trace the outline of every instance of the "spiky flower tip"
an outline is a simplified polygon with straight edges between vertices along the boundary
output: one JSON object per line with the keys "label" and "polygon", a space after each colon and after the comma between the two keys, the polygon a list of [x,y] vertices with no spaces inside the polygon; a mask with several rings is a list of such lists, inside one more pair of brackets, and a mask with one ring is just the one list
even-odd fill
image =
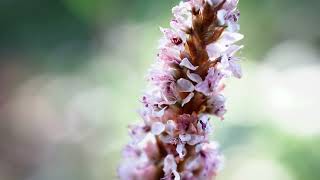
{"label": "spiky flower tip", "polygon": [[171,28],[160,28],[164,35],[161,40],[156,62],[149,72],[148,77],[150,84],[142,98],[143,107],[140,112],[143,119],[143,123],[129,127],[132,140],[123,150],[124,159],[118,169],[119,178],[125,180],[151,180],[155,179],[176,180],[199,180],[214,179],[221,168],[223,163],[223,156],[218,152],[218,143],[209,141],[209,134],[213,131],[209,121],[211,114],[222,119],[226,111],[225,106],[225,97],[221,94],[224,88],[223,79],[233,76],[241,78],[241,71],[238,63],[240,59],[234,56],[242,47],[234,44],[244,37],[237,32],[239,28],[238,20],[240,15],[237,8],[238,0],[187,0],[172,9],[174,17],[170,24]]}

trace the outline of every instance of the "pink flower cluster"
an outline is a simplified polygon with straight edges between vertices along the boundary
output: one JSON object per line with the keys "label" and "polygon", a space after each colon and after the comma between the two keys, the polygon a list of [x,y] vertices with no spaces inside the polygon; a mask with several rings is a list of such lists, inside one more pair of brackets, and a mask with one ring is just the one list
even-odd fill
{"label": "pink flower cluster", "polygon": [[223,157],[218,150],[218,143],[210,142],[208,137],[212,130],[210,119],[212,115],[222,119],[226,112],[225,103],[225,98],[222,93],[224,88],[223,79],[233,76],[239,78],[241,77],[241,69],[238,63],[240,59],[234,55],[243,47],[235,44],[244,37],[238,33],[239,27],[238,20],[240,15],[237,8],[238,0],[187,0],[172,9],[174,17],[170,24],[171,28],[161,30],[164,35],[160,42],[156,63],[152,67],[148,75],[149,85],[141,100],[143,107],[140,112],[143,119],[142,123],[130,127],[130,133],[132,140],[123,150],[124,159],[118,169],[119,178],[125,180],[151,180],[155,179],[180,180],[213,179],[222,167]]}

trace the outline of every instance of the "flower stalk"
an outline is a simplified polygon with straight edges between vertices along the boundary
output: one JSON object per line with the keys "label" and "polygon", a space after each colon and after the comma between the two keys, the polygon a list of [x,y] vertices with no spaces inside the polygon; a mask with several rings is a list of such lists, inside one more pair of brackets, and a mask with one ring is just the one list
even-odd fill
{"label": "flower stalk", "polygon": [[174,18],[170,21],[171,28],[159,28],[164,35],[160,42],[157,60],[150,70],[148,76],[149,85],[141,100],[143,107],[140,112],[143,122],[137,125],[130,126],[130,133],[132,140],[123,150],[124,159],[118,169],[119,178],[126,180],[150,180],[154,179],[179,180],[214,179],[223,166],[223,157],[219,152],[217,143],[209,140],[209,135],[213,130],[210,119],[214,116],[223,119],[226,112],[225,103],[225,98],[222,92],[225,87],[223,80],[232,76],[241,78],[241,71],[239,63],[240,59],[234,55],[244,46],[234,44],[242,39],[244,35],[238,34],[239,26],[238,22],[240,14],[237,7],[239,0],[187,0],[172,8]]}

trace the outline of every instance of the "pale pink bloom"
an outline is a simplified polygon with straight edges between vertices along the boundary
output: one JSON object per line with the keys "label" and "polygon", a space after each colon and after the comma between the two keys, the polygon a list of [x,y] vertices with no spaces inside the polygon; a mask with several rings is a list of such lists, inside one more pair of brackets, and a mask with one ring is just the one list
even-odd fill
{"label": "pale pink bloom", "polygon": [[163,143],[168,144],[176,145],[179,141],[177,137],[173,137],[169,135],[168,135],[163,134],[159,135],[159,138]]}
{"label": "pale pink bloom", "polygon": [[238,62],[240,61],[240,58],[235,57],[233,56],[238,50],[242,48],[242,46],[233,45],[228,48],[228,49],[222,57],[221,59],[221,63],[220,63],[223,69],[223,70],[228,71],[234,76],[238,78],[241,78],[242,74],[241,67]]}
{"label": "pale pink bloom", "polygon": [[180,50],[172,48],[164,47],[163,47],[159,49],[158,58],[159,60],[164,62],[167,63],[174,63],[178,64],[181,60],[179,54],[180,56]]}
{"label": "pale pink bloom", "polygon": [[199,151],[200,163],[206,168],[203,168],[201,173],[200,174],[200,180],[202,176],[202,178],[215,176],[222,168],[222,165],[224,160],[223,156],[221,156],[218,150],[219,147],[217,143],[213,142],[209,142],[211,143],[204,143],[201,148],[200,153]]}
{"label": "pale pink bloom", "polygon": [[178,172],[177,171],[177,165],[175,159],[173,155],[170,154],[166,156],[164,160],[164,165],[163,170],[165,174],[165,179],[171,180],[171,177],[174,176],[174,180],[180,180],[180,176]]}
{"label": "pale pink bloom", "polygon": [[180,133],[179,138],[182,142],[187,142],[191,140],[191,135],[189,134],[181,134]]}
{"label": "pale pink bloom", "polygon": [[146,180],[155,179],[157,175],[157,168],[156,166],[152,164],[148,164],[142,165],[143,164],[138,164],[140,162],[138,162],[134,160],[131,161],[121,165],[118,170],[118,174],[120,179],[133,180]]}
{"label": "pale pink bloom", "polygon": [[[186,21],[181,17],[178,18],[172,19],[170,23],[170,25],[174,30],[179,31],[185,31],[190,28],[191,28],[192,24],[190,23],[185,23],[190,21]],[[191,17],[192,16],[188,17],[191,18]]]}
{"label": "pale pink bloom", "polygon": [[206,0],[204,1],[208,2],[211,6],[216,5],[222,2],[224,0]]}
{"label": "pale pink bloom", "polygon": [[187,71],[187,77],[192,81],[198,83],[202,82],[202,80],[201,76],[195,73],[190,73],[190,71]]}
{"label": "pale pink bloom", "polygon": [[[172,8],[172,12],[173,16],[177,18],[178,17],[183,17],[192,15],[190,11],[192,7],[191,5],[192,5],[191,3],[187,2],[182,2],[182,1],[178,4],[180,5],[177,5]],[[186,21],[188,20],[186,19],[185,19]]]}
{"label": "pale pink bloom", "polygon": [[239,0],[226,0],[225,4],[224,4],[223,8],[229,11],[231,11],[237,8],[237,7]]}
{"label": "pale pink bloom", "polygon": [[126,157],[134,158],[138,158],[140,156],[141,152],[141,150],[139,149],[136,148],[138,147],[131,145],[133,144],[128,144],[130,145],[126,145],[122,151],[122,155]]}
{"label": "pale pink bloom", "polygon": [[228,48],[229,46],[243,39],[243,35],[238,33],[230,32],[224,32],[220,38],[217,41],[210,44],[206,47],[209,57],[211,60],[215,60],[217,58],[221,57],[224,51],[225,52]]}
{"label": "pale pink bloom", "polygon": [[179,143],[176,148],[176,150],[179,155],[179,156],[181,159],[184,158],[184,157],[187,153],[185,146],[185,144],[181,143]]}
{"label": "pale pink bloom", "polygon": [[201,10],[203,6],[204,1],[202,0],[189,0],[188,2],[190,3],[191,7],[195,8],[195,10]]}
{"label": "pale pink bloom", "polygon": [[167,107],[166,107],[162,108],[162,109],[158,111],[154,111],[153,114],[154,117],[162,117],[164,114]]}
{"label": "pale pink bloom", "polygon": [[194,71],[195,70],[199,67],[197,66],[192,65],[190,61],[186,58],[185,58],[180,62],[180,66],[185,67],[189,69]]}
{"label": "pale pink bloom", "polygon": [[193,134],[191,135],[191,139],[186,143],[193,146],[205,140],[205,137],[201,135]]}
{"label": "pale pink bloom", "polygon": [[177,125],[177,129],[178,129],[180,133],[192,133],[196,132],[196,129],[193,124],[197,121],[197,118],[191,115],[187,114],[183,114],[178,117],[176,121]]}
{"label": "pale pink bloom", "polygon": [[211,126],[209,122],[209,118],[210,119],[207,115],[201,115],[199,118],[199,120],[197,124],[197,128],[199,133],[202,134],[206,133],[207,134],[211,133],[213,131]]}
{"label": "pale pink bloom", "polygon": [[194,96],[194,93],[190,93],[185,99],[183,99],[181,107],[182,105],[182,108],[185,104],[189,103]]}
{"label": "pale pink bloom", "polygon": [[191,12],[192,6],[191,6],[192,4],[188,2],[180,2],[180,4],[172,8],[172,13],[175,18],[180,21],[185,25],[190,24],[189,28],[190,26],[191,28],[192,18],[192,14]]}
{"label": "pale pink bloom", "polygon": [[207,102],[208,107],[207,108],[209,109],[209,113],[217,116],[221,118],[222,119],[223,119],[223,115],[226,113],[225,104],[225,97],[223,95],[219,94],[218,95],[212,96]]}
{"label": "pale pink bloom", "polygon": [[156,177],[157,169],[154,164],[150,162],[146,154],[142,150],[137,147],[139,146],[133,146],[127,145],[129,146],[126,146],[123,152],[123,156],[127,159],[126,160],[122,162],[121,166],[118,169],[118,174],[120,179],[136,180],[137,179],[146,180],[153,179]]}
{"label": "pale pink bloom", "polygon": [[159,122],[154,122],[151,127],[151,130],[152,134],[157,135],[161,134],[165,129],[165,125],[163,123]]}
{"label": "pale pink bloom", "polygon": [[223,26],[227,26],[227,30],[231,32],[236,32],[240,30],[240,24],[239,26],[238,21],[240,17],[240,12],[237,10],[232,11],[228,11],[224,9],[220,10],[219,10],[217,14],[218,20],[219,25]]}
{"label": "pale pink bloom", "polygon": [[137,125],[133,125],[129,126],[129,133],[132,138],[132,139],[134,143],[138,143],[142,141],[146,136],[148,132],[148,128],[143,124],[139,124]]}
{"label": "pale pink bloom", "polygon": [[[141,116],[145,121],[149,119],[149,118],[154,116],[158,116],[162,114],[161,110],[161,108],[159,108],[159,105],[163,100],[160,95],[160,93],[157,97],[155,93],[157,91],[153,91],[151,92],[145,93],[145,95],[143,96],[141,101],[143,105],[143,107],[144,108],[140,109],[139,113]],[[151,95],[152,93],[153,95],[153,96]],[[161,113],[159,113],[160,111]]]}
{"label": "pale pink bloom", "polygon": [[177,87],[179,92],[193,92],[195,87],[194,86],[190,81],[182,78],[180,78],[177,82]]}
{"label": "pale pink bloom", "polygon": [[184,50],[184,43],[186,42],[186,38],[187,38],[185,34],[181,31],[176,31],[172,29],[162,28],[159,29],[164,33],[164,37],[160,39],[160,47],[174,47],[181,51]]}
{"label": "pale pink bloom", "polygon": [[169,135],[173,136],[174,132],[176,129],[176,123],[172,120],[168,120],[166,126],[166,131]]}
{"label": "pale pink bloom", "polygon": [[149,78],[148,78],[151,82],[152,84],[157,85],[155,86],[161,85],[165,83],[172,82],[176,81],[175,80],[172,75],[169,71],[167,71],[160,69],[152,69],[149,73]]}
{"label": "pale pink bloom", "polygon": [[163,101],[159,104],[168,104],[166,105],[175,104],[177,102],[178,98],[178,94],[176,86],[176,84],[172,82],[171,83],[167,83],[161,86],[159,87],[161,87],[160,92],[161,90],[161,96],[163,99]]}
{"label": "pale pink bloom", "polygon": [[171,26],[174,30],[179,31],[185,31],[192,26],[192,21],[191,4],[188,2],[180,2],[180,4],[172,8],[172,11],[174,18],[170,23]]}
{"label": "pale pink bloom", "polygon": [[[223,6],[223,9],[230,11],[235,9],[235,7],[236,9],[239,1],[240,0],[226,0],[226,1]],[[223,0],[204,0],[207,2],[211,5],[217,5],[223,2]]]}
{"label": "pale pink bloom", "polygon": [[213,94],[217,93],[220,88],[220,82],[224,75],[221,71],[213,68],[210,68],[208,72],[208,74],[205,79],[205,80],[197,84],[195,88],[196,90],[197,91],[202,93],[208,96],[215,95]]}

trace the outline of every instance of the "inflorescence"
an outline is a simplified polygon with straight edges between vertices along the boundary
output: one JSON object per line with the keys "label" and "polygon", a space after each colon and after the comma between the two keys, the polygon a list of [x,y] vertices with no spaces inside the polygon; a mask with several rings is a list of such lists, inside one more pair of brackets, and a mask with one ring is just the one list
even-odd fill
{"label": "inflorescence", "polygon": [[225,98],[222,93],[225,87],[223,80],[232,76],[241,78],[240,59],[234,55],[244,46],[234,44],[244,37],[238,33],[239,27],[238,21],[240,14],[237,8],[238,0],[187,0],[172,8],[173,18],[170,23],[171,28],[159,28],[165,36],[161,38],[156,62],[152,67],[148,75],[149,85],[141,100],[143,107],[140,111],[143,122],[137,125],[130,126],[130,133],[132,140],[123,150],[124,159],[118,169],[119,178],[125,180],[151,180],[156,179],[173,180],[201,180],[214,179],[221,168],[223,163],[223,156],[218,152],[218,143],[209,141],[209,135],[213,130],[209,119],[213,115],[222,119],[226,112],[225,103]]}

